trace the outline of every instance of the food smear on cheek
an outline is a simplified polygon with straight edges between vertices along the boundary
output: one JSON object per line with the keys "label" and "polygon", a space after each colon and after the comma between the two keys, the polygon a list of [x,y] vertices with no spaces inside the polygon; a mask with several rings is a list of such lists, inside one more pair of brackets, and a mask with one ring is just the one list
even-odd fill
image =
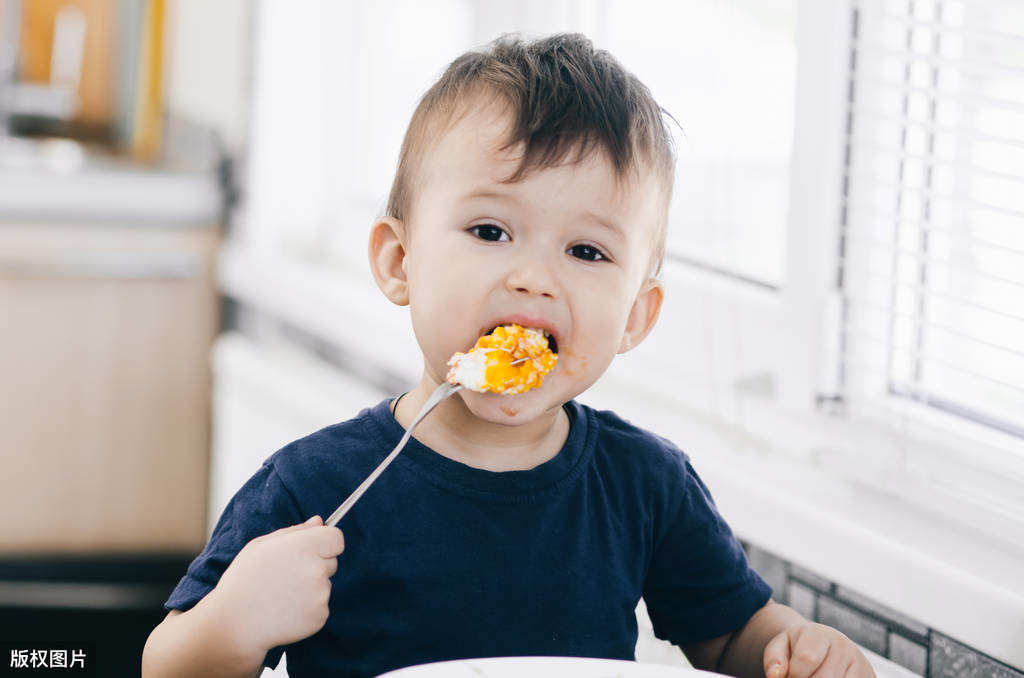
{"label": "food smear on cheek", "polygon": [[587,356],[582,356],[572,351],[571,347],[560,350],[560,355],[564,355],[565,359],[563,362],[562,373],[570,377],[582,376],[586,369],[589,360]]}
{"label": "food smear on cheek", "polygon": [[552,370],[559,357],[549,348],[547,337],[541,329],[525,328],[515,324],[498,327],[490,333],[479,338],[473,348],[467,353],[456,352],[448,362],[450,369],[446,376],[448,383],[459,384],[474,391],[506,394],[516,394],[541,386],[544,376]]}
{"label": "food smear on cheek", "polygon": [[501,406],[500,409],[501,411],[510,417],[514,417],[518,414],[520,410],[516,408],[512,408]]}

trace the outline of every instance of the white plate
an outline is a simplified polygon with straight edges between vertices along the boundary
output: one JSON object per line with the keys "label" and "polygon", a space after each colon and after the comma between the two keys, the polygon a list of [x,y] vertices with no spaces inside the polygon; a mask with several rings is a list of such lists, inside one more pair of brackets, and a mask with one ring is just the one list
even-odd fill
{"label": "white plate", "polygon": [[689,668],[616,660],[568,657],[497,657],[493,658],[468,659],[427,664],[405,668],[383,674],[379,678],[601,678],[705,678],[722,675]]}

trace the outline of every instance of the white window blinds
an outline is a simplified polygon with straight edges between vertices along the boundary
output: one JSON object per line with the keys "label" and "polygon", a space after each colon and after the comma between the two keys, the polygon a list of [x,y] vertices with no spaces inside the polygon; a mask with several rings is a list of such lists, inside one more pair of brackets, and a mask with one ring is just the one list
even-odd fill
{"label": "white window blinds", "polygon": [[904,398],[1024,438],[1024,4],[1016,0],[854,0],[847,148],[839,280],[842,314],[841,396],[852,406]]}

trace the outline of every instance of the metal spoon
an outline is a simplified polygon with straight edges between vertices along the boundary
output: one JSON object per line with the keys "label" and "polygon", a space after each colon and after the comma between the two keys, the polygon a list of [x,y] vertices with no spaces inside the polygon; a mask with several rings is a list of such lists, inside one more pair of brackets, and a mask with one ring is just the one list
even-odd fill
{"label": "metal spoon", "polygon": [[[335,526],[399,454],[405,446],[411,436],[413,431],[423,418],[433,410],[436,406],[449,397],[465,387],[460,384],[456,386],[443,381],[433,392],[414,419],[397,445],[371,473],[328,518],[324,525]],[[512,365],[519,364],[531,358],[523,358],[509,363]]]}

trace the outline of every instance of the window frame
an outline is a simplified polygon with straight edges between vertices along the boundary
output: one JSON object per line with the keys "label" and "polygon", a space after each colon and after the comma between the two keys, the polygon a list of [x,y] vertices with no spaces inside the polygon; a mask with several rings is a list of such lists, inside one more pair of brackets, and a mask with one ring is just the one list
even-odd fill
{"label": "window frame", "polygon": [[[785,280],[777,292],[733,274],[677,261],[665,262],[666,298],[699,295],[708,312],[702,332],[733,349],[703,356],[704,373],[661,365],[659,352],[638,350],[637,359],[625,359],[632,374],[658,376],[676,384],[695,380],[706,388],[650,388],[660,398],[675,399],[681,406],[712,415],[806,463],[824,465],[850,479],[904,499],[1004,543],[1024,530],[1024,443],[1009,434],[893,394],[880,394],[874,401],[845,401],[842,380],[843,303],[840,276],[843,196],[850,115],[848,103],[853,42],[853,2],[831,3],[799,0],[796,125],[791,161]],[[654,333],[677,336],[693,331],[689,317],[664,313]],[[747,385],[767,382],[768,397],[743,393]]]}

